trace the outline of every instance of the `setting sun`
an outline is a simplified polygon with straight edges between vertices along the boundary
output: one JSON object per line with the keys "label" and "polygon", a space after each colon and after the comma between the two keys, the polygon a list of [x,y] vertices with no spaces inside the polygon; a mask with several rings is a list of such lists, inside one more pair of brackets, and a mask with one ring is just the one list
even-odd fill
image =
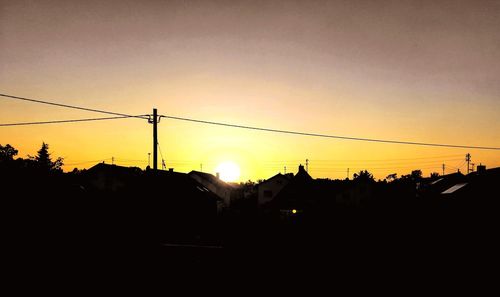
{"label": "setting sun", "polygon": [[228,182],[233,182],[237,181],[240,177],[240,169],[238,165],[233,162],[228,161],[219,164],[216,169],[216,171],[219,175],[221,180]]}

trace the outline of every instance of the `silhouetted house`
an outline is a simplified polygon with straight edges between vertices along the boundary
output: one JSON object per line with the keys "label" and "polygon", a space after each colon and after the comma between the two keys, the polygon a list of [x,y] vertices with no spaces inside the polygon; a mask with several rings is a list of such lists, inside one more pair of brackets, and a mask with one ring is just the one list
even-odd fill
{"label": "silhouetted house", "polygon": [[190,241],[196,236],[209,233],[214,231],[214,224],[217,217],[217,205],[220,200],[218,196],[213,193],[203,185],[192,178],[188,174],[176,172],[172,169],[167,171],[159,170],[149,170],[145,172],[142,184],[144,188],[142,193],[140,193],[142,201],[146,201],[148,209],[153,209],[152,216],[159,234],[163,234],[167,239],[184,240]]}
{"label": "silhouetted house", "polygon": [[478,166],[478,171],[470,173],[460,180],[450,185],[440,193],[441,198],[461,200],[468,204],[493,205],[498,205],[498,199],[500,196],[500,167],[487,170],[485,166]]}
{"label": "silhouetted house", "polygon": [[125,191],[139,182],[139,178],[142,174],[141,169],[136,167],[127,167],[102,163],[100,163],[85,171],[84,177],[86,186],[91,190],[95,191],[117,193],[115,192]]}
{"label": "silhouetted house", "polygon": [[278,173],[278,174],[258,184],[258,206],[261,207],[266,204],[272,201],[276,196],[290,181],[293,177],[293,173],[284,174]]}
{"label": "silhouetted house", "polygon": [[433,178],[429,178],[423,179],[420,185],[418,196],[429,199],[436,199],[439,195],[452,187],[463,183],[466,181],[466,177],[460,172],[444,175]]}
{"label": "silhouetted house", "polygon": [[315,190],[315,184],[313,178],[305,171],[304,166],[300,165],[298,172],[289,182],[277,195],[269,204],[274,212],[278,212],[282,218],[297,216],[301,216],[309,210],[314,209],[317,204],[318,200]]}
{"label": "silhouetted house", "polygon": [[230,207],[232,202],[240,198],[244,194],[238,190],[238,188],[234,185],[227,183],[223,181],[218,177],[211,174],[197,171],[192,171],[188,174],[191,178],[205,187],[220,198],[223,203],[218,206],[218,210],[220,211],[224,208]]}

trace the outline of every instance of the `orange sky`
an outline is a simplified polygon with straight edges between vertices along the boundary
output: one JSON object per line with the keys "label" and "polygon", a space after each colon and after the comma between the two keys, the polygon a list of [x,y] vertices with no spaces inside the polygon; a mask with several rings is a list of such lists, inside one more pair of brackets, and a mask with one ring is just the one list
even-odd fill
{"label": "orange sky", "polygon": [[[360,137],[500,147],[500,3],[496,1],[44,1],[0,0],[0,92],[4,93],[132,114],[148,114],[154,106],[163,114],[290,130]],[[194,169],[211,172],[222,161],[233,161],[241,166],[241,180],[267,178],[287,167],[289,172],[296,172],[298,164],[310,159],[310,172],[313,177],[345,178],[349,166],[351,173],[366,167],[380,179],[391,173],[406,174],[421,167],[425,174],[440,170],[442,162],[448,165],[448,172],[461,165],[466,153],[470,152],[475,163],[481,162],[489,167],[500,166],[500,152],[382,144],[284,135],[211,126],[162,119],[159,128],[159,142],[168,167],[184,172]],[[34,154],[43,141],[48,142],[55,156],[65,157],[67,170],[92,166],[94,161],[116,157],[116,164],[145,166],[151,147],[151,125],[136,118],[101,122],[19,127],[0,127],[0,144],[9,143],[20,150],[20,156]],[[0,98],[0,123],[94,117],[102,115]]]}

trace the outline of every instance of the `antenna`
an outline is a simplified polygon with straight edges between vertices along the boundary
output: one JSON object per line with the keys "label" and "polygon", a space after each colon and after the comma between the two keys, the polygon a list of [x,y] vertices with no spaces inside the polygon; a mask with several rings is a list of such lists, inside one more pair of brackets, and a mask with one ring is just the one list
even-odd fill
{"label": "antenna", "polygon": [[151,154],[152,153],[148,152],[148,167],[150,167],[150,160]]}
{"label": "antenna", "polygon": [[308,172],[308,167],[309,161],[310,160],[306,159],[306,172]]}

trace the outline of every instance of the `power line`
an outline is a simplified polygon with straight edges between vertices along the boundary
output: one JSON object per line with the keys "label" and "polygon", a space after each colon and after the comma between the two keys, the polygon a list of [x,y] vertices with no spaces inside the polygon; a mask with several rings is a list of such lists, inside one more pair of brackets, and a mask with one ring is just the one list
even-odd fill
{"label": "power line", "polygon": [[96,121],[107,120],[122,119],[126,118],[137,117],[138,116],[115,116],[117,117],[112,117],[92,118],[76,119],[62,120],[42,121],[34,122],[30,122],[8,123],[1,123],[0,126],[21,126],[31,125],[52,124],[68,123],[77,122],[81,122]]}
{"label": "power line", "polygon": [[145,119],[148,117],[143,115],[139,116],[134,116],[126,114],[108,111],[88,108],[70,105],[58,103],[50,102],[42,100],[22,97],[5,94],[0,94],[1,97],[4,97],[13,99],[20,100],[37,103],[44,104],[61,107],[74,109],[86,111],[106,114],[119,116],[130,117]]}
{"label": "power line", "polygon": [[99,163],[104,161],[111,160],[111,158],[105,158],[103,159],[87,161],[83,161],[74,163],[65,163],[64,166],[83,165],[82,164],[94,163],[98,162]]}
{"label": "power line", "polygon": [[400,144],[411,145],[428,146],[439,147],[462,148],[472,149],[495,150],[500,150],[500,147],[475,146],[459,145],[449,144],[429,143],[419,142],[405,141],[391,140],[377,139],[356,137],[344,136],[332,135],[313,133],[267,128],[250,126],[226,123],[194,119],[181,117],[161,115],[160,117],[162,117],[170,119],[186,121],[198,123],[214,125],[253,130],[270,132],[306,136],[341,139],[345,140],[349,140],[362,141],[383,143]]}
{"label": "power line", "polygon": [[[368,138],[321,134],[287,130],[276,129],[250,126],[234,124],[203,120],[181,117],[161,115],[160,118],[164,117],[170,119],[186,121],[198,123],[214,125],[237,128],[254,130],[278,133],[318,137],[360,141],[384,143],[397,144],[440,147],[459,148],[493,150],[500,150],[500,147],[478,146],[459,145],[449,144],[431,143],[407,141],[392,140]],[[5,94],[0,94],[0,96],[13,99],[62,107],[87,111],[108,114],[126,117],[131,117],[145,119],[149,119],[148,115],[135,116],[102,110],[87,108],[76,106],[45,101],[41,100],[22,97]],[[64,121],[56,121],[60,123]]]}
{"label": "power line", "polygon": [[[316,164],[327,165],[331,165],[331,166],[347,164],[347,165],[352,164],[352,165],[359,164],[368,164],[372,166],[379,164],[417,164],[434,163],[439,162],[456,161],[463,160],[461,159],[456,158],[456,159],[429,160],[399,161],[396,159],[392,160],[370,161],[340,161],[342,160],[334,161],[323,161],[313,160]],[[281,166],[284,164],[290,164],[301,163],[298,161],[268,161],[266,162],[262,162],[262,164],[277,165]]]}
{"label": "power line", "polygon": [[[380,161],[384,162],[389,161],[412,160],[434,159],[439,159],[453,157],[460,157],[464,155],[460,154],[456,154],[454,155],[434,156],[425,157],[411,158],[406,158],[376,159],[313,159],[313,161],[320,162],[327,162],[332,161],[330,162],[345,161],[359,161],[366,162],[373,161],[375,162]],[[291,160],[294,161],[303,161],[301,160]]]}

